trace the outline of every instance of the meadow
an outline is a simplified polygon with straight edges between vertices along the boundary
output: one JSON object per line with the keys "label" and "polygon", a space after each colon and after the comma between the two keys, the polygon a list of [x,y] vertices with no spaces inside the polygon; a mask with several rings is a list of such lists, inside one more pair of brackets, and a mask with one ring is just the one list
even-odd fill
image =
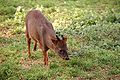
{"label": "meadow", "polygon": [[[0,0],[0,80],[120,80],[120,0]],[[49,66],[46,68],[43,64],[43,56],[42,51],[38,48],[37,47],[37,51],[32,51],[33,47],[33,43],[31,46],[31,59],[28,59],[27,48],[27,44],[25,36],[25,16],[27,12],[31,10],[32,9],[37,9],[41,11],[48,19],[53,25],[54,28],[58,35],[62,34],[67,35],[68,39],[67,41],[69,56],[70,56],[70,60],[66,61],[61,59],[57,54],[50,50],[49,51]]]}

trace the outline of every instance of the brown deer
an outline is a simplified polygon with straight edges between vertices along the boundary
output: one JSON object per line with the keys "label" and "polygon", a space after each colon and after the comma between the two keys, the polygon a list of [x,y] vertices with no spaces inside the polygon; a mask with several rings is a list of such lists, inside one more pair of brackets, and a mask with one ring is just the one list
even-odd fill
{"label": "brown deer", "polygon": [[62,39],[61,39],[56,35],[52,25],[44,16],[39,10],[31,10],[31,12],[30,10],[26,16],[26,36],[28,48],[28,53],[30,58],[31,53],[30,55],[30,47],[31,39],[35,40],[34,41],[34,49],[33,49],[35,52],[37,45],[37,41],[39,44],[40,50],[41,48],[44,56],[44,64],[47,65],[48,65],[48,55],[47,51],[50,49],[51,49],[56,53],[62,58],[65,60],[69,60],[68,54],[67,51],[67,47],[66,43],[67,39],[66,37],[62,36]]}

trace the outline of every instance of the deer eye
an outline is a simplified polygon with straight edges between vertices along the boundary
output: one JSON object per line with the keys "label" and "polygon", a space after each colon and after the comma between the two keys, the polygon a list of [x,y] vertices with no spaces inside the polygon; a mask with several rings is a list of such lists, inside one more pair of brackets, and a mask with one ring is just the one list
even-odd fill
{"label": "deer eye", "polygon": [[63,50],[60,50],[60,52],[63,52]]}

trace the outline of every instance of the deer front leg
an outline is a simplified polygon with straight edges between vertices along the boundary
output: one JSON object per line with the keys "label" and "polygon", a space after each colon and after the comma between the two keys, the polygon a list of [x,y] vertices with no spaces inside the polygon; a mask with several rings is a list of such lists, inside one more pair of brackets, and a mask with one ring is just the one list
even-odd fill
{"label": "deer front leg", "polygon": [[45,49],[45,45],[41,43],[41,40],[39,43],[39,46],[42,50],[44,58],[44,65],[48,65],[48,52],[47,54],[48,48],[46,47]]}
{"label": "deer front leg", "polygon": [[34,42],[34,47],[33,51],[36,51],[37,43],[37,41]]}
{"label": "deer front leg", "polygon": [[48,65],[48,55],[47,51],[43,51],[44,59],[44,65]]}

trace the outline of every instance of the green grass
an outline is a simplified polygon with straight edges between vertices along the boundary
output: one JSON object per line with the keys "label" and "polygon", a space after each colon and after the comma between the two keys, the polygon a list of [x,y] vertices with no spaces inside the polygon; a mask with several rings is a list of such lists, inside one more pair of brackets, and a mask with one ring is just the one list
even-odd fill
{"label": "green grass", "polygon": [[[106,80],[108,79],[119,80],[120,76],[120,11],[120,0],[59,0],[51,0],[37,0],[35,1],[31,0],[27,1],[23,0],[11,0],[13,1],[5,0],[1,0],[0,5],[0,19],[1,23],[0,24],[0,80],[56,80],[73,80],[80,79],[80,78],[84,80]],[[32,8],[36,8],[42,11],[45,15],[52,23],[54,27],[56,32],[60,34],[66,34],[68,37],[67,45],[68,45],[70,59],[69,61],[65,61],[61,59],[58,55],[50,50],[49,51],[49,66],[47,67],[46,68],[43,64],[43,56],[41,51],[38,47],[36,52],[32,51],[33,47],[33,43],[31,46],[31,60],[28,59],[27,49],[27,45],[24,32],[25,31],[24,24],[24,20],[26,13]],[[18,6],[22,6],[20,10],[18,10]]]}

